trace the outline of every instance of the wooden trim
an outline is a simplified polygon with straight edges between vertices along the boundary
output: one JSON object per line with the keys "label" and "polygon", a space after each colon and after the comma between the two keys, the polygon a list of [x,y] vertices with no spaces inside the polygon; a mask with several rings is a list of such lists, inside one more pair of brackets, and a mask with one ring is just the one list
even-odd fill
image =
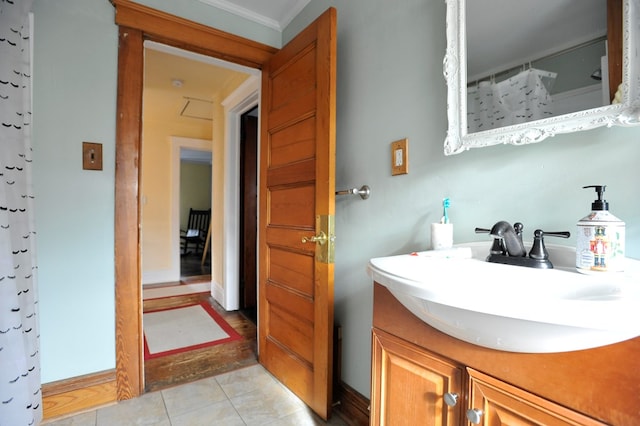
{"label": "wooden trim", "polygon": [[150,39],[188,50],[259,68],[277,49],[198,24],[125,0],[113,0],[116,10],[116,21],[119,25],[118,82],[116,125],[115,212],[115,287],[116,321],[116,364],[117,400],[123,400],[138,396],[144,391],[142,336],[142,311],[140,259],[139,162],[140,153],[144,52],[144,39]]}
{"label": "wooden trim", "polygon": [[72,414],[116,402],[116,374],[115,370],[109,370],[103,372],[95,373],[45,384],[42,385],[43,403],[43,416],[45,420]]}
{"label": "wooden trim", "polygon": [[607,47],[610,100],[613,100],[620,84],[622,83],[623,53],[622,55],[623,45],[622,34],[623,30],[622,26],[623,18],[623,8],[621,0],[607,0]]}
{"label": "wooden trim", "polygon": [[117,113],[116,128],[115,203],[115,271],[116,285],[115,289],[116,305],[116,366],[118,382],[118,400],[130,399],[141,394],[143,390],[142,309],[142,302],[139,253],[140,249],[138,192],[139,180],[139,158],[141,139],[143,74],[143,41],[141,31],[120,26],[119,43]]}
{"label": "wooden trim", "polygon": [[146,38],[159,42],[254,68],[261,69],[263,65],[278,49],[191,21],[156,10],[128,0],[114,0],[113,2],[116,7],[116,25],[142,30]]}
{"label": "wooden trim", "polygon": [[339,385],[334,388],[337,394],[335,395],[337,403],[334,408],[333,413],[338,416],[348,424],[352,426],[365,426],[369,425],[370,419],[370,414],[369,410],[370,402],[368,399],[345,383],[340,381]]}

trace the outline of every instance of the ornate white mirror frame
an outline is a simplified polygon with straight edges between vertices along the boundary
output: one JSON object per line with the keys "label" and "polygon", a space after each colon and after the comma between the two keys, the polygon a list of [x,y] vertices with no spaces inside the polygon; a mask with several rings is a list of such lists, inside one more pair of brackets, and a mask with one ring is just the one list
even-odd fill
{"label": "ornate white mirror frame", "polygon": [[448,90],[447,100],[448,130],[444,145],[444,155],[453,155],[469,149],[501,144],[521,145],[538,142],[557,134],[574,132],[592,129],[598,127],[620,125],[627,126],[640,124],[640,46],[640,0],[623,0],[623,30],[622,95],[620,103],[510,126],[468,134],[467,129],[467,69],[465,0],[446,0],[447,7],[446,24],[447,49],[444,59],[443,70]]}

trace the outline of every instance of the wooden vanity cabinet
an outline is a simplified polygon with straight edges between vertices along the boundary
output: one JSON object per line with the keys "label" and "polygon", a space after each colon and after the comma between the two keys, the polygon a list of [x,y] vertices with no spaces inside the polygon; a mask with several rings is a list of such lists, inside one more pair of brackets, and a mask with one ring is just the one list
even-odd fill
{"label": "wooden vanity cabinet", "polygon": [[463,392],[463,369],[459,366],[433,355],[419,347],[379,330],[374,330],[372,343],[373,364],[371,410],[371,425],[386,425],[421,424],[433,426],[456,426],[461,424],[462,413],[461,408],[463,404],[458,403],[451,407],[445,403],[444,395],[448,393],[451,398],[457,399]]}
{"label": "wooden vanity cabinet", "polygon": [[[640,369],[637,361],[640,355],[640,338],[595,349],[555,354],[526,354],[498,351],[473,345],[451,337],[429,326],[410,313],[384,286],[374,283],[374,309],[372,339],[371,425],[462,425],[469,426],[473,424],[467,418],[467,411],[475,409],[483,412],[477,424],[485,426],[507,425],[512,426],[542,425],[635,426],[640,425]],[[449,403],[453,395],[457,395],[457,404],[450,408],[445,401],[445,396]]]}
{"label": "wooden vanity cabinet", "polygon": [[542,425],[549,426],[586,425],[601,426],[605,424],[588,417],[501,381],[477,371],[468,368],[469,380],[469,387],[468,410],[481,410],[477,413],[481,424],[485,426],[513,425],[528,426],[537,426]]}

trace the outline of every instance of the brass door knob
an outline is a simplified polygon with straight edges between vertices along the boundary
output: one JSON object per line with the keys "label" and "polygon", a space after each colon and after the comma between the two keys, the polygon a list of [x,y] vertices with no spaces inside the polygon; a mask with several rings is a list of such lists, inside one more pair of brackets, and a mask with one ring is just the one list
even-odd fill
{"label": "brass door knob", "polygon": [[319,235],[315,236],[307,237],[303,237],[302,239],[302,243],[312,242],[321,244],[321,245],[326,243],[327,241],[327,235],[322,231],[320,231]]}

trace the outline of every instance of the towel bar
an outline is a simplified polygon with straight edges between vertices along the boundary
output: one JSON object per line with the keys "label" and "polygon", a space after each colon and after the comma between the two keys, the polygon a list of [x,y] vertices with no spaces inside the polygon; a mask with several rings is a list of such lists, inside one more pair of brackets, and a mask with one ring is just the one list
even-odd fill
{"label": "towel bar", "polygon": [[370,195],[370,189],[367,185],[363,185],[360,189],[354,188],[338,191],[335,192],[335,195],[360,195],[360,197],[364,200],[368,199]]}

